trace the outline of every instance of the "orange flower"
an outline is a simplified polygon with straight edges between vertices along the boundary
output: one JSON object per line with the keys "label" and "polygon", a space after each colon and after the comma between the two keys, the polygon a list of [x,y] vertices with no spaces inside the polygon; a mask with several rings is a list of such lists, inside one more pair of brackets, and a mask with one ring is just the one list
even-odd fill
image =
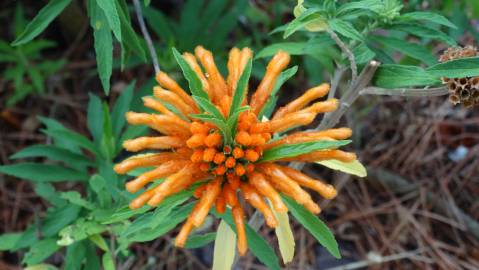
{"label": "orange flower", "polygon": [[[316,215],[321,210],[304,188],[311,189],[327,199],[337,196],[334,187],[291,168],[275,164],[274,160],[307,162],[334,159],[347,162],[357,159],[354,154],[335,149],[345,144],[343,140],[351,136],[351,129],[344,128],[313,132],[298,132],[278,138],[277,133],[310,124],[318,114],[333,111],[339,104],[335,99],[314,102],[329,92],[329,84],[322,84],[307,91],[301,96],[277,110],[270,120],[259,119],[279,76],[289,63],[291,56],[280,50],[269,63],[264,77],[248,102],[247,79],[251,66],[252,51],[247,48],[241,50],[232,48],[227,66],[229,74],[226,80],[216,67],[212,53],[200,46],[195,49],[195,55],[186,53],[178,61],[191,83],[191,76],[197,75],[195,89],[190,90],[194,95],[190,96],[181,86],[165,73],[161,72],[156,77],[159,84],[154,90],[154,98],[144,98],[145,106],[155,110],[160,114],[127,113],[127,121],[134,125],[147,125],[162,134],[154,137],[142,137],[124,142],[125,148],[130,151],[138,151],[146,149],[163,150],[159,153],[135,156],[115,165],[115,172],[123,174],[136,168],[154,166],[153,170],[143,174],[126,184],[127,190],[133,192],[140,190],[156,179],[165,178],[160,184],[145,191],[130,203],[130,208],[138,208],[146,204],[156,206],[169,196],[196,185],[194,196],[198,200],[176,239],[176,246],[183,247],[192,229],[201,225],[213,206],[220,214],[230,209],[237,229],[239,254],[243,255],[247,249],[245,230],[245,214],[243,202],[250,204],[264,215],[267,225],[273,228],[279,223],[266,200],[270,201],[274,211],[284,212],[288,210],[280,195],[281,193],[292,198]],[[275,154],[281,147],[293,147],[281,154]],[[176,107],[175,112],[166,108],[164,102]],[[324,145],[318,148],[307,148],[315,143]],[[238,200],[238,196],[242,196],[245,200]]]}

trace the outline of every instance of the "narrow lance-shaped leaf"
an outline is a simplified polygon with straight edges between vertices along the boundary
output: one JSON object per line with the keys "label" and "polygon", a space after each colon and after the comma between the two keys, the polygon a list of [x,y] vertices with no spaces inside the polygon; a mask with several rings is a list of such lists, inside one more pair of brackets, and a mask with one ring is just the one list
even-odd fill
{"label": "narrow lance-shaped leaf", "polygon": [[[246,235],[248,246],[252,253],[257,257],[259,261],[266,265],[270,269],[277,270],[281,269],[279,265],[279,261],[274,251],[265,239],[263,238],[254,230],[247,224],[245,224]],[[227,222],[230,227],[236,231],[236,229],[231,213],[230,209],[227,209],[225,214],[219,214],[214,210],[212,211],[215,216],[220,217]]]}
{"label": "narrow lance-shaped leaf", "polygon": [[326,225],[317,217],[311,213],[302,206],[297,203],[292,199],[286,196],[282,196],[283,200],[294,217],[316,238],[320,244],[326,248],[335,258],[341,258],[340,252],[336,241],[334,236]]}
{"label": "narrow lance-shaped leaf", "polygon": [[213,263],[212,270],[226,270],[231,269],[232,265],[234,261],[236,244],[236,237],[234,232],[227,223],[222,219],[217,230],[214,248],[213,259]]}
{"label": "narrow lance-shaped leaf", "polygon": [[187,80],[189,84],[189,88],[192,94],[192,95],[209,100],[209,96],[208,95],[204,90],[201,81],[195,72],[178,51],[176,48],[172,48],[172,51],[174,56],[182,71],[184,76]]}
{"label": "narrow lance-shaped leaf", "polygon": [[252,64],[252,60],[250,59],[247,64],[242,73],[238,81],[236,89],[232,100],[230,109],[229,113],[229,117],[231,117],[240,107],[245,98],[245,94],[248,86],[248,82],[251,74]]}
{"label": "narrow lance-shaped leaf", "polygon": [[98,71],[103,88],[106,95],[108,95],[110,90],[110,78],[112,73],[113,57],[113,49],[111,32],[109,24],[107,19],[103,11],[97,4],[94,0],[89,1],[90,5],[90,13],[91,11],[90,20],[90,24],[94,31],[94,45],[96,57]]}
{"label": "narrow lance-shaped leaf", "polygon": [[92,166],[94,163],[89,160],[83,155],[75,153],[63,148],[53,145],[32,145],[21,150],[10,157],[12,159],[28,158],[45,157],[51,160],[61,161],[70,166],[86,166]]}
{"label": "narrow lance-shaped leaf", "polygon": [[348,140],[328,141],[324,140],[322,141],[318,141],[301,143],[293,144],[281,145],[264,151],[261,161],[269,161],[276,160],[284,158],[293,157],[300,155],[309,153],[315,151],[337,148],[348,144],[352,141]]}
{"label": "narrow lance-shaped leaf", "polygon": [[62,166],[51,164],[25,163],[17,163],[19,164],[6,165],[0,166],[0,173],[6,174],[31,181],[36,182],[50,182],[73,181],[86,181],[88,178],[88,174],[71,169],[66,168]]}
{"label": "narrow lance-shaped leaf", "polygon": [[48,4],[44,6],[32,21],[27,25],[25,29],[22,33],[12,44],[14,46],[22,45],[30,41],[40,34],[63,10],[72,0],[50,0]]}
{"label": "narrow lance-shaped leaf", "polygon": [[120,20],[116,6],[115,2],[117,2],[114,0],[96,0],[97,5],[102,9],[104,13],[110,27],[118,41],[121,42],[122,40],[121,29],[120,24]]}
{"label": "narrow lance-shaped leaf", "polygon": [[473,57],[471,58],[467,58],[457,59],[437,64],[426,69],[428,74],[439,77],[460,78],[478,76],[479,76],[479,57]]}

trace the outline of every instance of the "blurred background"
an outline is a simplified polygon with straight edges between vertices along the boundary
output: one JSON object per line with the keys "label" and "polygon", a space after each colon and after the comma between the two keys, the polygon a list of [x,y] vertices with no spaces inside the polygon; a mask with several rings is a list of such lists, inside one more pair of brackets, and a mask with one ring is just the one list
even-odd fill
{"label": "blurred background", "polygon": [[[339,196],[332,201],[322,203],[321,217],[334,232],[343,256],[340,261],[331,257],[303,227],[292,221],[296,243],[296,258],[284,269],[479,269],[479,107],[467,109],[452,105],[446,96],[432,97],[410,97],[365,95],[360,97],[341,120],[341,125],[353,128],[354,150],[368,169],[368,177],[358,178],[313,165],[304,168],[309,174],[333,183],[339,191]],[[0,3],[0,146],[0,164],[11,164],[9,157],[26,146],[47,142],[48,138],[39,131],[43,127],[37,116],[49,117],[82,134],[88,134],[86,112],[90,92],[111,104],[131,82],[135,84],[132,110],[141,111],[141,97],[148,95],[155,84],[153,65],[132,53],[121,67],[121,44],[115,42],[110,96],[105,95],[97,71],[92,31],[83,1],[75,0],[32,42],[15,48],[9,45],[48,1],[8,0]],[[214,52],[216,60],[224,71],[229,48],[248,46],[256,52],[272,44],[305,40],[309,34],[300,32],[284,40],[282,33],[270,32],[295,18],[292,11],[297,1],[180,1],[162,0],[151,2],[143,14],[156,48],[161,69],[179,79],[180,73],[169,48],[176,47],[180,52],[191,51],[199,44]],[[117,269],[207,269],[211,266],[213,243],[198,249],[176,249],[170,244],[178,230],[174,230],[165,236],[153,241],[130,245],[133,257],[117,265]],[[47,202],[36,194],[31,183],[1,174],[0,179],[0,234],[21,231],[38,219],[48,206]],[[403,11],[433,11],[449,18],[459,28],[447,30],[447,34],[461,45],[477,45],[479,40],[479,2],[475,0],[417,1],[403,1]],[[310,53],[296,53],[290,66],[299,65],[298,73],[281,88],[278,104],[282,104],[320,82],[329,82],[336,65],[334,58],[342,53],[334,45],[320,47],[313,57]],[[22,252],[0,251],[0,269],[20,269]],[[249,253],[238,261],[237,269],[266,269]],[[438,57],[448,46],[442,42],[424,39],[423,43]],[[254,62],[253,85],[262,77],[267,59],[261,57]],[[277,251],[274,232],[264,227],[260,232]],[[47,260],[54,265],[60,265],[63,257],[58,253]],[[56,184],[59,190],[77,189],[74,183]],[[133,29],[141,36],[137,20],[132,16]],[[407,63],[415,60],[401,59]],[[401,56],[391,53],[392,58]]]}

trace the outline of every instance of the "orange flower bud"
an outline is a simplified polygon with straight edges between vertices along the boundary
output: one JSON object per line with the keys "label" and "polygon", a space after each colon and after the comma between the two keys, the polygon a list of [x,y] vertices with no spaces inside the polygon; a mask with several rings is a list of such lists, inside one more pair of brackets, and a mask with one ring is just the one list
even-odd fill
{"label": "orange flower bud", "polygon": [[191,156],[191,158],[190,158],[192,162],[197,163],[202,161],[203,159],[203,150],[197,149],[199,150],[195,150]]}
{"label": "orange flower bud", "polygon": [[223,175],[225,174],[227,169],[226,168],[224,165],[219,165],[214,171],[215,174],[218,175]]}
{"label": "orange flower bud", "polygon": [[246,166],[246,171],[249,173],[253,172],[255,168],[255,167],[252,163],[248,163]]}
{"label": "orange flower bud", "polygon": [[256,150],[251,149],[247,149],[245,153],[245,157],[248,161],[253,162],[257,161],[258,160],[260,156],[259,156],[258,152],[254,151]]}
{"label": "orange flower bud", "polygon": [[235,171],[236,175],[240,176],[244,175],[246,171],[243,165],[241,164],[237,164],[235,168]]}
{"label": "orange flower bud", "polygon": [[267,141],[271,140],[271,134],[266,132],[265,133],[261,133],[261,136],[264,138],[265,142],[269,142]]}
{"label": "orange flower bud", "polygon": [[189,138],[186,143],[189,148],[194,148],[199,147],[204,145],[204,143],[206,136],[205,134],[195,134]]}
{"label": "orange flower bud", "polygon": [[265,144],[265,140],[262,136],[261,134],[253,134],[249,137],[251,137],[251,141],[250,145],[256,146],[263,145]]}
{"label": "orange flower bud", "polygon": [[208,185],[200,185],[202,186],[197,187],[194,192],[193,195],[195,198],[199,199],[202,195],[207,186]]}
{"label": "orange flower bud", "polygon": [[225,162],[226,167],[229,168],[233,168],[235,166],[236,162],[235,158],[231,157],[228,157]]}
{"label": "orange flower bud", "polygon": [[227,176],[228,183],[232,186],[230,187],[233,188],[235,190],[239,187],[240,183],[240,177],[236,175],[233,173],[228,173]]}
{"label": "orange flower bud", "polygon": [[218,133],[210,133],[206,138],[204,142],[207,147],[212,147],[217,146],[221,144],[222,138],[220,134]]}
{"label": "orange flower bud", "polygon": [[235,138],[236,142],[242,145],[249,146],[251,142],[251,138],[249,134],[248,133],[244,131],[241,131],[237,133]]}
{"label": "orange flower bud", "polygon": [[237,147],[235,147],[233,151],[233,154],[234,158],[238,159],[243,157],[244,156],[244,152],[241,148]]}
{"label": "orange flower bud", "polygon": [[204,134],[208,134],[209,130],[210,130],[209,127],[198,122],[192,122],[190,126],[190,130],[193,134],[197,134],[199,133]]}
{"label": "orange flower bud", "polygon": [[216,153],[213,161],[216,164],[220,164],[224,162],[225,160],[225,155],[222,153]]}
{"label": "orange flower bud", "polygon": [[205,172],[209,171],[210,167],[210,164],[206,162],[201,164],[200,165],[199,167],[201,171]]}
{"label": "orange flower bud", "polygon": [[214,161],[213,160],[214,158],[216,153],[216,149],[214,148],[206,148],[208,149],[204,150],[203,159],[203,161],[208,162]]}

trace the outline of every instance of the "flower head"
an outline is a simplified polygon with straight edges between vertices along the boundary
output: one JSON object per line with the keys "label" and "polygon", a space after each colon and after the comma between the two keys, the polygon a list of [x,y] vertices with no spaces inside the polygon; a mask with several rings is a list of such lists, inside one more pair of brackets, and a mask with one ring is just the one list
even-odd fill
{"label": "flower head", "polygon": [[270,120],[261,118],[280,74],[288,65],[291,56],[280,50],[269,63],[264,77],[248,101],[248,78],[251,72],[252,51],[248,48],[230,50],[227,66],[229,72],[226,80],[216,67],[212,53],[198,46],[194,55],[185,52],[182,57],[175,51],[175,55],[190,85],[191,96],[165,73],[161,72],[155,77],[160,85],[154,88],[154,97],[143,98],[145,106],[159,112],[153,114],[129,112],[125,116],[129,123],[135,125],[147,125],[162,135],[141,137],[123,142],[125,149],[132,152],[144,150],[156,150],[158,152],[134,156],[123,161],[115,166],[115,171],[122,174],[139,167],[154,167],[126,184],[128,192],[136,192],[158,179],[165,179],[157,185],[152,185],[130,203],[130,208],[138,208],[146,204],[157,206],[166,198],[181,191],[193,188],[197,202],[176,239],[176,245],[182,247],[192,229],[201,225],[213,206],[220,214],[230,207],[237,232],[239,254],[244,254],[247,249],[245,230],[244,201],[263,213],[267,225],[273,228],[279,224],[267,201],[268,199],[276,212],[288,212],[287,208],[280,195],[289,196],[314,214],[320,213],[320,208],[303,188],[314,190],[328,200],[337,196],[333,186],[312,178],[297,170],[275,163],[275,161],[289,161],[310,162],[333,159],[349,162],[357,159],[354,154],[335,149],[349,142],[344,140],[352,135],[349,128],[341,128],[318,131],[296,132],[286,136],[281,134],[291,129],[310,124],[318,114],[335,110],[339,103],[334,99],[312,102],[328,94],[329,84],[323,84],[308,90],[298,98],[278,109]]}
{"label": "flower head", "polygon": [[[479,76],[474,77],[454,78],[443,77],[442,80],[445,85],[447,85],[449,92],[449,100],[455,105],[461,103],[466,107],[472,107],[479,104]],[[470,46],[464,47],[455,47],[449,48],[440,56],[439,61],[444,62],[464,58],[479,56],[479,53],[476,47]]]}

